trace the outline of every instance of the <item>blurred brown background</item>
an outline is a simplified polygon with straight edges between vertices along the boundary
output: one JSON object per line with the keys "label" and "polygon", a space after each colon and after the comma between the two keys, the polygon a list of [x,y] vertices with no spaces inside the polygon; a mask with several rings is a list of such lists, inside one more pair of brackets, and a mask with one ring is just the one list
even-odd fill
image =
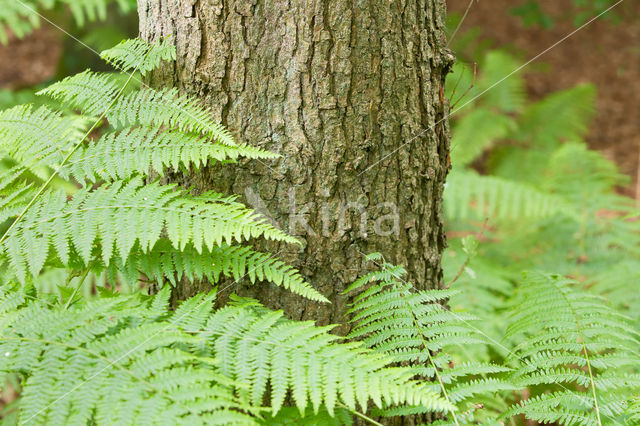
{"label": "blurred brown background", "polygon": [[[540,58],[524,70],[529,91],[533,98],[537,99],[555,90],[568,88],[580,83],[593,82],[598,88],[597,114],[588,137],[589,144],[602,152],[621,167],[621,171],[633,178],[633,185],[623,191],[640,200],[640,187],[638,183],[640,170],[640,2],[627,0],[615,8],[619,21],[599,19],[578,32]],[[506,0],[478,0],[473,3],[459,33],[475,27],[481,28],[483,36],[492,39],[495,47],[509,46],[527,61],[577,29],[567,14],[572,13],[572,0],[539,0],[542,9],[554,19],[554,26],[548,30],[536,26],[524,28],[521,18],[512,14],[510,10],[526,1]],[[446,0],[449,12],[463,14],[471,0]]]}

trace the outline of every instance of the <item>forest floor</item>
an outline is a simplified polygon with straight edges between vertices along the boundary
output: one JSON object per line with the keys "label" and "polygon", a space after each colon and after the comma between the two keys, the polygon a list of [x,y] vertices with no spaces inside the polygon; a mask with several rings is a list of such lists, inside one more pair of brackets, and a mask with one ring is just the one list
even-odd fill
{"label": "forest floor", "polygon": [[[545,54],[523,71],[532,99],[538,99],[551,92],[568,88],[580,83],[591,82],[598,87],[597,114],[587,139],[589,144],[617,163],[623,172],[632,178],[632,184],[622,192],[640,199],[640,3],[626,1],[616,9],[623,20],[617,24],[605,19],[597,20]],[[520,18],[511,14],[510,10],[525,0],[475,0],[461,28],[461,33],[476,27],[482,29],[482,37],[491,39],[493,47],[508,47],[526,60],[539,54],[576,29],[573,23],[561,18],[570,10],[571,0],[539,0],[545,11],[555,18],[556,24],[552,29],[524,28]],[[24,40],[14,40],[7,46],[0,45],[0,88],[17,89],[46,81],[55,76],[63,47],[61,33],[44,23],[42,28]],[[446,0],[450,12],[462,14],[471,0]]]}
{"label": "forest floor", "polygon": [[[640,95],[640,4],[636,2],[625,2],[615,9],[621,18],[619,24],[606,19],[599,19],[576,33],[544,55],[524,70],[529,92],[533,99],[538,99],[551,92],[572,87],[580,83],[593,82],[598,90],[596,116],[587,139],[590,146],[601,151],[620,166],[622,172],[630,176],[634,182],[622,192],[640,199]],[[522,4],[525,0],[475,0],[459,32],[480,27],[483,36],[492,40],[493,47],[506,47],[516,52],[525,60],[535,57],[576,29],[573,23],[563,18],[570,9],[573,0],[539,0],[544,10],[554,18],[555,24],[550,30],[538,27],[524,28],[520,17],[512,15],[510,11],[513,7]],[[471,0],[446,0],[449,12],[463,15]]]}

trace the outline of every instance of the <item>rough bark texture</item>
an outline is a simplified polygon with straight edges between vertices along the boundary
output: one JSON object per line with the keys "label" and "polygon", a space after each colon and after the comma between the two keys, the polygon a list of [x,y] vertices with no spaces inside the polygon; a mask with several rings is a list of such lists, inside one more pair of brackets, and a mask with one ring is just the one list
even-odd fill
{"label": "rough bark texture", "polygon": [[[329,305],[317,305],[269,285],[230,289],[256,297],[270,307],[283,309],[293,319],[312,319],[324,324],[341,322],[349,300],[340,293],[368,267],[362,254],[381,252],[387,260],[406,267],[411,281],[420,289],[442,287],[441,255],[446,243],[442,223],[441,201],[444,182],[448,171],[449,134],[446,103],[442,104],[441,89],[454,57],[444,47],[444,0],[139,0],[141,36],[148,41],[172,34],[178,50],[178,61],[153,75],[150,82],[154,85],[171,85],[200,98],[239,140],[282,154],[282,158],[269,162],[249,161],[234,165],[218,166],[178,179],[190,187],[242,194],[250,205],[270,215],[284,229],[296,234],[304,243],[303,248],[267,245],[269,249],[297,267],[310,282],[333,302]],[[198,286],[182,287],[181,296],[192,294]]]}

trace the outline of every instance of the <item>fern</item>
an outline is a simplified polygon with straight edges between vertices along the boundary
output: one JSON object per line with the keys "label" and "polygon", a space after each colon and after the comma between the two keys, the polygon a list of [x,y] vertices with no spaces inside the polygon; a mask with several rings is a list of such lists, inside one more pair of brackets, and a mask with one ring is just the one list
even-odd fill
{"label": "fern", "polygon": [[630,373],[637,364],[639,344],[638,333],[630,319],[609,308],[599,298],[571,288],[572,283],[559,277],[536,273],[529,273],[518,291],[518,297],[507,333],[508,337],[521,337],[514,353],[522,363],[511,379],[514,384],[530,388],[540,385],[552,385],[558,388],[555,392],[534,395],[505,413],[505,417],[522,414],[533,420],[545,422],[557,421],[567,425],[576,424],[600,424],[613,422],[623,414],[625,402],[640,388],[640,376]]}
{"label": "fern", "polygon": [[359,405],[366,410],[369,400],[379,406],[391,404],[420,404],[438,412],[452,407],[423,386],[411,380],[408,369],[388,366],[390,359],[353,344],[339,342],[339,338],[327,333],[330,327],[318,328],[309,323],[285,320],[281,313],[269,311],[252,301],[243,299],[212,313],[215,292],[185,301],[174,313],[167,310],[169,294],[168,288],[152,298],[135,296],[111,296],[98,301],[72,305],[70,309],[50,308],[38,301],[30,303],[23,292],[3,292],[0,296],[0,307],[3,311],[0,348],[6,361],[0,368],[3,373],[18,372],[29,377],[24,382],[20,404],[21,421],[55,422],[88,422],[128,424],[143,422],[166,422],[189,423],[195,421],[209,424],[256,423],[266,410],[262,405],[265,397],[270,396],[269,411],[274,415],[279,412],[287,392],[291,392],[298,408],[303,413],[309,404],[317,414],[321,405],[333,416],[336,404],[352,411]]}
{"label": "fern", "polygon": [[[264,222],[254,213],[232,199],[211,192],[193,198],[172,190],[174,186],[153,184],[143,186],[139,178],[125,183],[119,182],[90,191],[81,191],[68,202],[63,192],[52,193],[38,201],[1,246],[17,276],[24,280],[27,270],[35,277],[39,274],[49,254],[50,247],[54,248],[56,256],[65,264],[69,265],[70,257],[79,256],[84,265],[88,266],[98,257],[107,267],[117,255],[123,261],[129,258],[131,250],[135,245],[144,253],[150,253],[163,234],[171,244],[171,249],[181,253],[188,245],[200,254],[205,247],[210,253],[224,242],[228,244],[262,236],[271,239],[294,243],[298,241]],[[284,284],[294,292],[307,295],[314,300],[327,300],[299,279],[288,279]],[[267,277],[277,284],[283,284],[281,269],[273,270],[267,267]],[[238,262],[237,252],[220,251],[230,256],[225,260],[224,256],[211,259],[223,262]],[[154,266],[157,271],[163,271],[161,263]],[[93,249],[99,245],[99,254]],[[241,256],[244,263],[248,260]]]}
{"label": "fern", "polygon": [[52,166],[59,165],[68,151],[82,139],[83,133],[86,129],[84,125],[84,120],[75,116],[64,116],[45,107],[35,109],[29,105],[22,105],[0,112],[0,150],[4,151],[7,155],[31,168],[37,165]]}
{"label": "fern", "polygon": [[[165,126],[184,132],[194,132],[211,138],[227,146],[237,145],[229,132],[211,119],[209,111],[190,98],[179,95],[177,89],[165,89],[158,91],[146,88],[135,91],[115,100],[115,104],[109,108],[119,88],[117,79],[108,74],[97,74],[86,71],[75,76],[69,77],[42,90],[40,94],[47,95],[83,112],[87,115],[96,117],[105,112],[110,124],[117,128],[139,125],[158,128]],[[140,66],[144,68],[150,67],[144,61]]]}
{"label": "fern", "polygon": [[[176,50],[170,42],[169,38],[159,40],[155,45],[151,45],[139,39],[133,39],[125,40],[116,46],[101,53],[101,57],[112,64],[118,69],[122,71],[138,71],[143,75],[155,69],[164,61],[176,61]],[[143,64],[140,64],[140,58],[146,58]]]}
{"label": "fern", "polygon": [[510,220],[544,218],[560,214],[570,217],[575,217],[575,213],[570,204],[558,196],[541,191],[532,186],[491,176],[482,176],[470,171],[453,172],[448,178],[447,189],[444,195],[446,215],[453,218],[465,219],[471,217],[489,217]]}
{"label": "fern", "polygon": [[465,166],[475,160],[482,154],[484,150],[490,148],[494,142],[507,136],[510,132],[516,128],[516,124],[514,120],[507,116],[494,113],[488,110],[478,108],[459,120],[454,130],[451,145],[451,150],[452,162],[457,166]]}
{"label": "fern", "polygon": [[325,301],[327,300],[306,283],[297,271],[268,253],[257,252],[246,246],[231,246],[224,244],[209,249],[204,247],[198,252],[191,243],[181,250],[177,252],[168,240],[161,240],[150,250],[146,252],[140,249],[140,244],[135,244],[125,263],[117,257],[107,268],[102,264],[93,265],[92,270],[96,273],[107,272],[108,282],[123,282],[133,286],[139,279],[140,273],[160,283],[167,278],[175,287],[183,278],[190,281],[206,279],[210,282],[219,282],[223,276],[239,282],[247,279],[252,283],[265,280],[283,287],[312,300]]}
{"label": "fern", "polygon": [[222,161],[231,161],[240,157],[256,159],[268,159],[277,157],[277,155],[248,145],[229,146],[220,144],[213,144],[206,138],[193,134],[176,131],[162,132],[151,129],[137,127],[118,132],[110,133],[76,151],[60,171],[61,175],[66,178],[72,177],[82,184],[131,178],[132,176],[147,174],[150,169],[162,176],[167,168],[176,169],[205,166],[209,160]]}
{"label": "fern", "polygon": [[[410,370],[398,367],[387,367],[391,359],[367,350],[360,345],[351,343],[336,345],[339,337],[326,333],[333,327],[315,327],[312,322],[296,322],[283,319],[281,312],[269,312],[259,306],[248,309],[238,310],[232,306],[219,310],[205,327],[203,336],[208,339],[222,371],[245,385],[239,392],[255,404],[265,395],[267,382],[271,384],[270,403],[274,412],[278,412],[284,401],[289,389],[297,407],[303,412],[309,404],[316,413],[322,403],[332,416],[337,402],[354,411],[357,404],[365,409],[370,401],[379,407],[397,404],[421,405],[432,411],[442,411],[454,408],[422,384],[412,381]],[[256,304],[250,300],[240,300],[239,306],[251,306]]]}
{"label": "fern", "polygon": [[[16,372],[27,375],[20,403],[20,418],[22,422],[34,421],[41,423],[85,423],[92,420],[101,423],[119,423],[160,422],[170,418],[179,423],[187,423],[197,418],[211,424],[252,423],[252,419],[245,413],[253,411],[234,396],[229,381],[217,369],[213,359],[190,353],[178,347],[196,344],[200,339],[182,331],[163,318],[168,292],[163,292],[152,301],[139,301],[134,298],[118,297],[97,301],[65,311],[50,309],[38,302],[9,301],[4,296],[2,306],[8,309],[9,321],[3,321],[1,349],[5,359],[0,369],[5,373]],[[20,309],[10,310],[19,304]]]}
{"label": "fern", "polygon": [[514,74],[522,64],[518,60],[511,55],[501,50],[494,50],[487,53],[484,59],[482,69],[482,75],[478,82],[478,86],[484,91],[482,103],[489,108],[495,108],[505,112],[515,112],[519,111],[524,107],[526,100],[526,96],[525,81],[520,75]]}
{"label": "fern", "polygon": [[[403,268],[382,262],[379,269],[363,276],[348,288],[346,292],[358,290],[360,294],[355,298],[350,312],[353,316],[351,321],[354,325],[349,338],[362,340],[365,346],[390,356],[396,363],[411,363],[413,373],[424,379],[435,379],[438,383],[433,385],[434,391],[440,391],[443,397],[457,405],[459,411],[465,414],[458,420],[458,414],[451,412],[451,421],[457,423],[473,419],[472,411],[480,396],[513,388],[495,375],[509,370],[503,367],[487,363],[454,361],[447,351],[462,345],[486,344],[485,340],[470,324],[474,319],[468,315],[447,310],[441,305],[455,292],[448,290],[414,291],[411,285],[403,281],[402,276],[406,274]],[[386,411],[386,415],[416,414],[424,410],[420,407],[411,407],[407,409],[394,409]],[[380,255],[369,255],[370,260],[380,260]]]}
{"label": "fern", "polygon": [[531,140],[535,143],[544,146],[553,146],[561,140],[577,141],[585,135],[590,121],[594,113],[594,105],[595,89],[593,85],[580,85],[571,89],[552,94],[527,108],[520,121],[520,129],[515,139],[526,140]]}

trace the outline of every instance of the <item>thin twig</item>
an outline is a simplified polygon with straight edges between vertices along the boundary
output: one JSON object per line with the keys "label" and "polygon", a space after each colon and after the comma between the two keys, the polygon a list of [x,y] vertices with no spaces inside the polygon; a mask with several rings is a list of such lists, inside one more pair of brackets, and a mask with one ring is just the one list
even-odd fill
{"label": "thin twig", "polygon": [[67,310],[70,305],[72,302],[75,296],[84,282],[90,270],[90,266],[87,266],[84,271],[79,277],[79,282],[71,296],[69,298],[63,309],[63,310]]}
{"label": "thin twig", "polygon": [[457,34],[469,13],[472,6],[474,2],[474,0],[470,0],[465,12],[462,17],[456,28],[450,37],[446,47],[448,47]]}
{"label": "thin twig", "polygon": [[[444,289],[448,289],[451,285],[457,281],[468,264],[470,260],[470,256],[467,255],[467,257],[452,280],[444,287]],[[480,239],[484,234],[485,233],[489,218],[487,217],[484,222],[483,225],[482,229],[479,235]]]}
{"label": "thin twig", "polygon": [[350,408],[341,402],[338,402],[337,405],[341,406],[341,407],[346,409],[353,414],[374,425],[379,426],[384,426],[384,425],[369,417],[363,413],[360,412],[356,410],[354,410]]}

